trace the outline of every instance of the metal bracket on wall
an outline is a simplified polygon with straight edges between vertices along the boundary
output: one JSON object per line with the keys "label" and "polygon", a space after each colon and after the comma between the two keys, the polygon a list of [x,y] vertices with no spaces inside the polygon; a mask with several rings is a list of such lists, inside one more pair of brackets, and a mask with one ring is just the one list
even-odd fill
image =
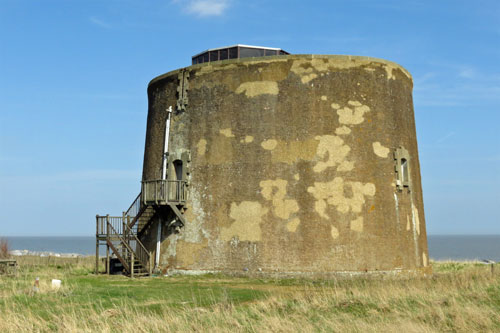
{"label": "metal bracket on wall", "polygon": [[187,93],[189,89],[189,72],[185,69],[181,69],[178,75],[178,82],[177,93],[177,110],[178,112],[185,111],[188,104],[188,97]]}

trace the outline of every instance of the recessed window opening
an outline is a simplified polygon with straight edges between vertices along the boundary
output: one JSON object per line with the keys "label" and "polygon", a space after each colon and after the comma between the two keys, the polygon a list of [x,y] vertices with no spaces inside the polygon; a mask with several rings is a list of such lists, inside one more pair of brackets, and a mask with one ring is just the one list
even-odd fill
{"label": "recessed window opening", "polygon": [[176,180],[183,180],[183,165],[182,160],[175,160],[173,163],[175,171]]}
{"label": "recessed window opening", "polygon": [[395,150],[394,155],[395,164],[396,182],[397,189],[400,191],[407,189],[409,193],[411,190],[411,186],[410,167],[409,163],[410,159],[409,153],[404,147],[400,147]]}
{"label": "recessed window opening", "polygon": [[401,176],[403,183],[408,183],[409,179],[408,174],[408,163],[406,159],[404,158],[402,158],[401,161]]}

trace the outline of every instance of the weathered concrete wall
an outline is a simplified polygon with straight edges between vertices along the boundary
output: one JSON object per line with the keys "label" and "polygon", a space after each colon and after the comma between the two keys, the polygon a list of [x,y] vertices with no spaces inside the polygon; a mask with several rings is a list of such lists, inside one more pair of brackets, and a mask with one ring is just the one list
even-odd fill
{"label": "weathered concrete wall", "polygon": [[[412,97],[412,79],[408,72],[396,64],[373,58],[345,56],[292,55],[288,56],[241,59],[192,66],[185,69],[190,73],[187,110],[173,115],[170,152],[191,151],[189,198],[185,215],[188,222],[178,234],[170,233],[163,238],[161,258],[162,265],[170,270],[279,273],[286,274],[322,274],[346,272],[405,271],[428,271],[428,255]],[[155,78],[148,87],[149,105],[143,180],[160,178],[166,110],[169,106],[176,107],[179,70]],[[411,191],[397,189],[394,154],[397,147],[404,147],[409,153]]]}

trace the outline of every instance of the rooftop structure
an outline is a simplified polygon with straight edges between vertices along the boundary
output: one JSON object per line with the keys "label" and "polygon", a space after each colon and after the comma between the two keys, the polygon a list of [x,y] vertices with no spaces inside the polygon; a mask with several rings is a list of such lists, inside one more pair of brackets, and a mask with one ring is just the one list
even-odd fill
{"label": "rooftop structure", "polygon": [[193,65],[202,63],[232,59],[252,57],[275,56],[278,55],[288,55],[289,53],[279,48],[274,48],[258,46],[254,46],[239,44],[235,45],[211,49],[202,52],[197,54],[192,57],[192,63]]}

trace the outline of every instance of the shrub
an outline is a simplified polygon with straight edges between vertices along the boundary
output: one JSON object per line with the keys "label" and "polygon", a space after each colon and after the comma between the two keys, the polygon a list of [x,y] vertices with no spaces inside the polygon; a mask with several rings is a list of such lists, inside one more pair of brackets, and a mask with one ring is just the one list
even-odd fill
{"label": "shrub", "polygon": [[5,259],[9,258],[9,245],[7,239],[3,238],[0,238],[0,259]]}

